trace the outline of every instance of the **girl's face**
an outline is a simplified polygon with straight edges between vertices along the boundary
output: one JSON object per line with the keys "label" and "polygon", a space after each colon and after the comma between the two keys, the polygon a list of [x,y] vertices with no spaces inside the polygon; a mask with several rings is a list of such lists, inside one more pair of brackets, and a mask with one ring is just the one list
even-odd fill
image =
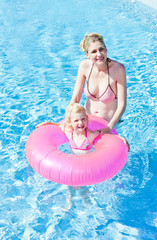
{"label": "girl's face", "polygon": [[106,63],[107,55],[107,50],[103,43],[99,41],[97,41],[93,43],[89,46],[88,51],[86,54],[86,55],[91,61],[97,65],[100,65]]}
{"label": "girl's face", "polygon": [[70,124],[72,127],[74,131],[79,132],[80,132],[80,133],[84,131],[87,126],[88,122],[86,114],[83,112],[79,113],[73,113],[71,116],[71,120]]}

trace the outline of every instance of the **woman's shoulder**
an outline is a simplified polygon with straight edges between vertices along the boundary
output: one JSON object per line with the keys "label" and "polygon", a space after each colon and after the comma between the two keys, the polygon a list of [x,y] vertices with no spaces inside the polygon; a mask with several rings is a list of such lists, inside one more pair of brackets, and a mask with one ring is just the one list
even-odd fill
{"label": "woman's shoulder", "polygon": [[110,60],[112,61],[108,64],[110,64],[109,66],[110,76],[118,82],[121,82],[123,84],[125,81],[126,83],[126,73],[125,66],[121,63],[114,60]]}
{"label": "woman's shoulder", "polygon": [[121,63],[117,61],[109,59],[109,66],[117,70],[117,69],[121,69],[124,70],[125,68],[125,66]]}
{"label": "woman's shoulder", "polygon": [[84,76],[88,76],[90,70],[92,66],[92,62],[88,59],[85,59],[81,61],[79,68],[79,72],[81,72]]}
{"label": "woman's shoulder", "polygon": [[121,63],[117,61],[113,60],[112,59],[109,63],[109,67],[110,73],[112,73],[114,75],[122,75],[120,74],[125,75],[126,69],[125,71],[125,66]]}
{"label": "woman's shoulder", "polygon": [[81,61],[80,66],[80,67],[84,68],[88,68],[92,66],[92,62],[88,59],[85,59]]}

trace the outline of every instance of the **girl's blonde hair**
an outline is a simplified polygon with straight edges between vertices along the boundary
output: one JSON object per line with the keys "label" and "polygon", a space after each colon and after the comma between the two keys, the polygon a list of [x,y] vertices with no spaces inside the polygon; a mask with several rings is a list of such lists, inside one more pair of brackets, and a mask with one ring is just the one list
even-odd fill
{"label": "girl's blonde hair", "polygon": [[103,36],[97,33],[88,33],[90,34],[85,34],[85,36],[81,42],[80,45],[80,49],[85,52],[88,52],[88,49],[91,44],[97,41],[100,41],[102,44],[103,42],[103,44],[106,49],[107,50],[106,46],[104,42]]}
{"label": "girl's blonde hair", "polygon": [[88,116],[84,107],[78,103],[74,103],[72,104],[71,104],[67,107],[65,121],[65,126],[71,128],[71,115],[73,114],[80,113],[84,113],[88,121]]}

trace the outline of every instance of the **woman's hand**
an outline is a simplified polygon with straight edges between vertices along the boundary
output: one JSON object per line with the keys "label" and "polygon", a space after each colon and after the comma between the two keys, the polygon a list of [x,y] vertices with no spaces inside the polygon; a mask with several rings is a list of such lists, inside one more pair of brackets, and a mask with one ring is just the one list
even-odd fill
{"label": "woman's hand", "polygon": [[112,129],[108,126],[107,125],[105,129],[101,129],[99,130],[100,134],[111,133]]}
{"label": "woman's hand", "polygon": [[128,152],[130,150],[130,146],[127,140],[124,138],[118,135],[118,137],[122,139],[125,144],[125,146],[126,144],[128,148]]}
{"label": "woman's hand", "polygon": [[[102,129],[98,130],[100,134],[110,133],[111,134],[112,129],[108,126],[104,129]],[[130,146],[128,142],[125,138],[118,135],[117,136],[122,139],[125,144],[125,146],[126,144],[128,148],[128,152],[130,150]]]}

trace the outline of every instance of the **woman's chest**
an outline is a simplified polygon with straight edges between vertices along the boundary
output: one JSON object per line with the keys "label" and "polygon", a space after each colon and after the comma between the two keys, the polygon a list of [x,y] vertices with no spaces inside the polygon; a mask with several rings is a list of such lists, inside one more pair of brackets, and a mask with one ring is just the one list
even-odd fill
{"label": "woman's chest", "polygon": [[110,87],[111,88],[116,92],[116,81],[113,79],[107,74],[106,74],[102,76],[97,77],[99,76],[94,76],[94,75],[89,79],[87,83],[87,87],[90,93],[96,97],[97,97],[101,96],[104,92],[109,91],[110,91]]}

